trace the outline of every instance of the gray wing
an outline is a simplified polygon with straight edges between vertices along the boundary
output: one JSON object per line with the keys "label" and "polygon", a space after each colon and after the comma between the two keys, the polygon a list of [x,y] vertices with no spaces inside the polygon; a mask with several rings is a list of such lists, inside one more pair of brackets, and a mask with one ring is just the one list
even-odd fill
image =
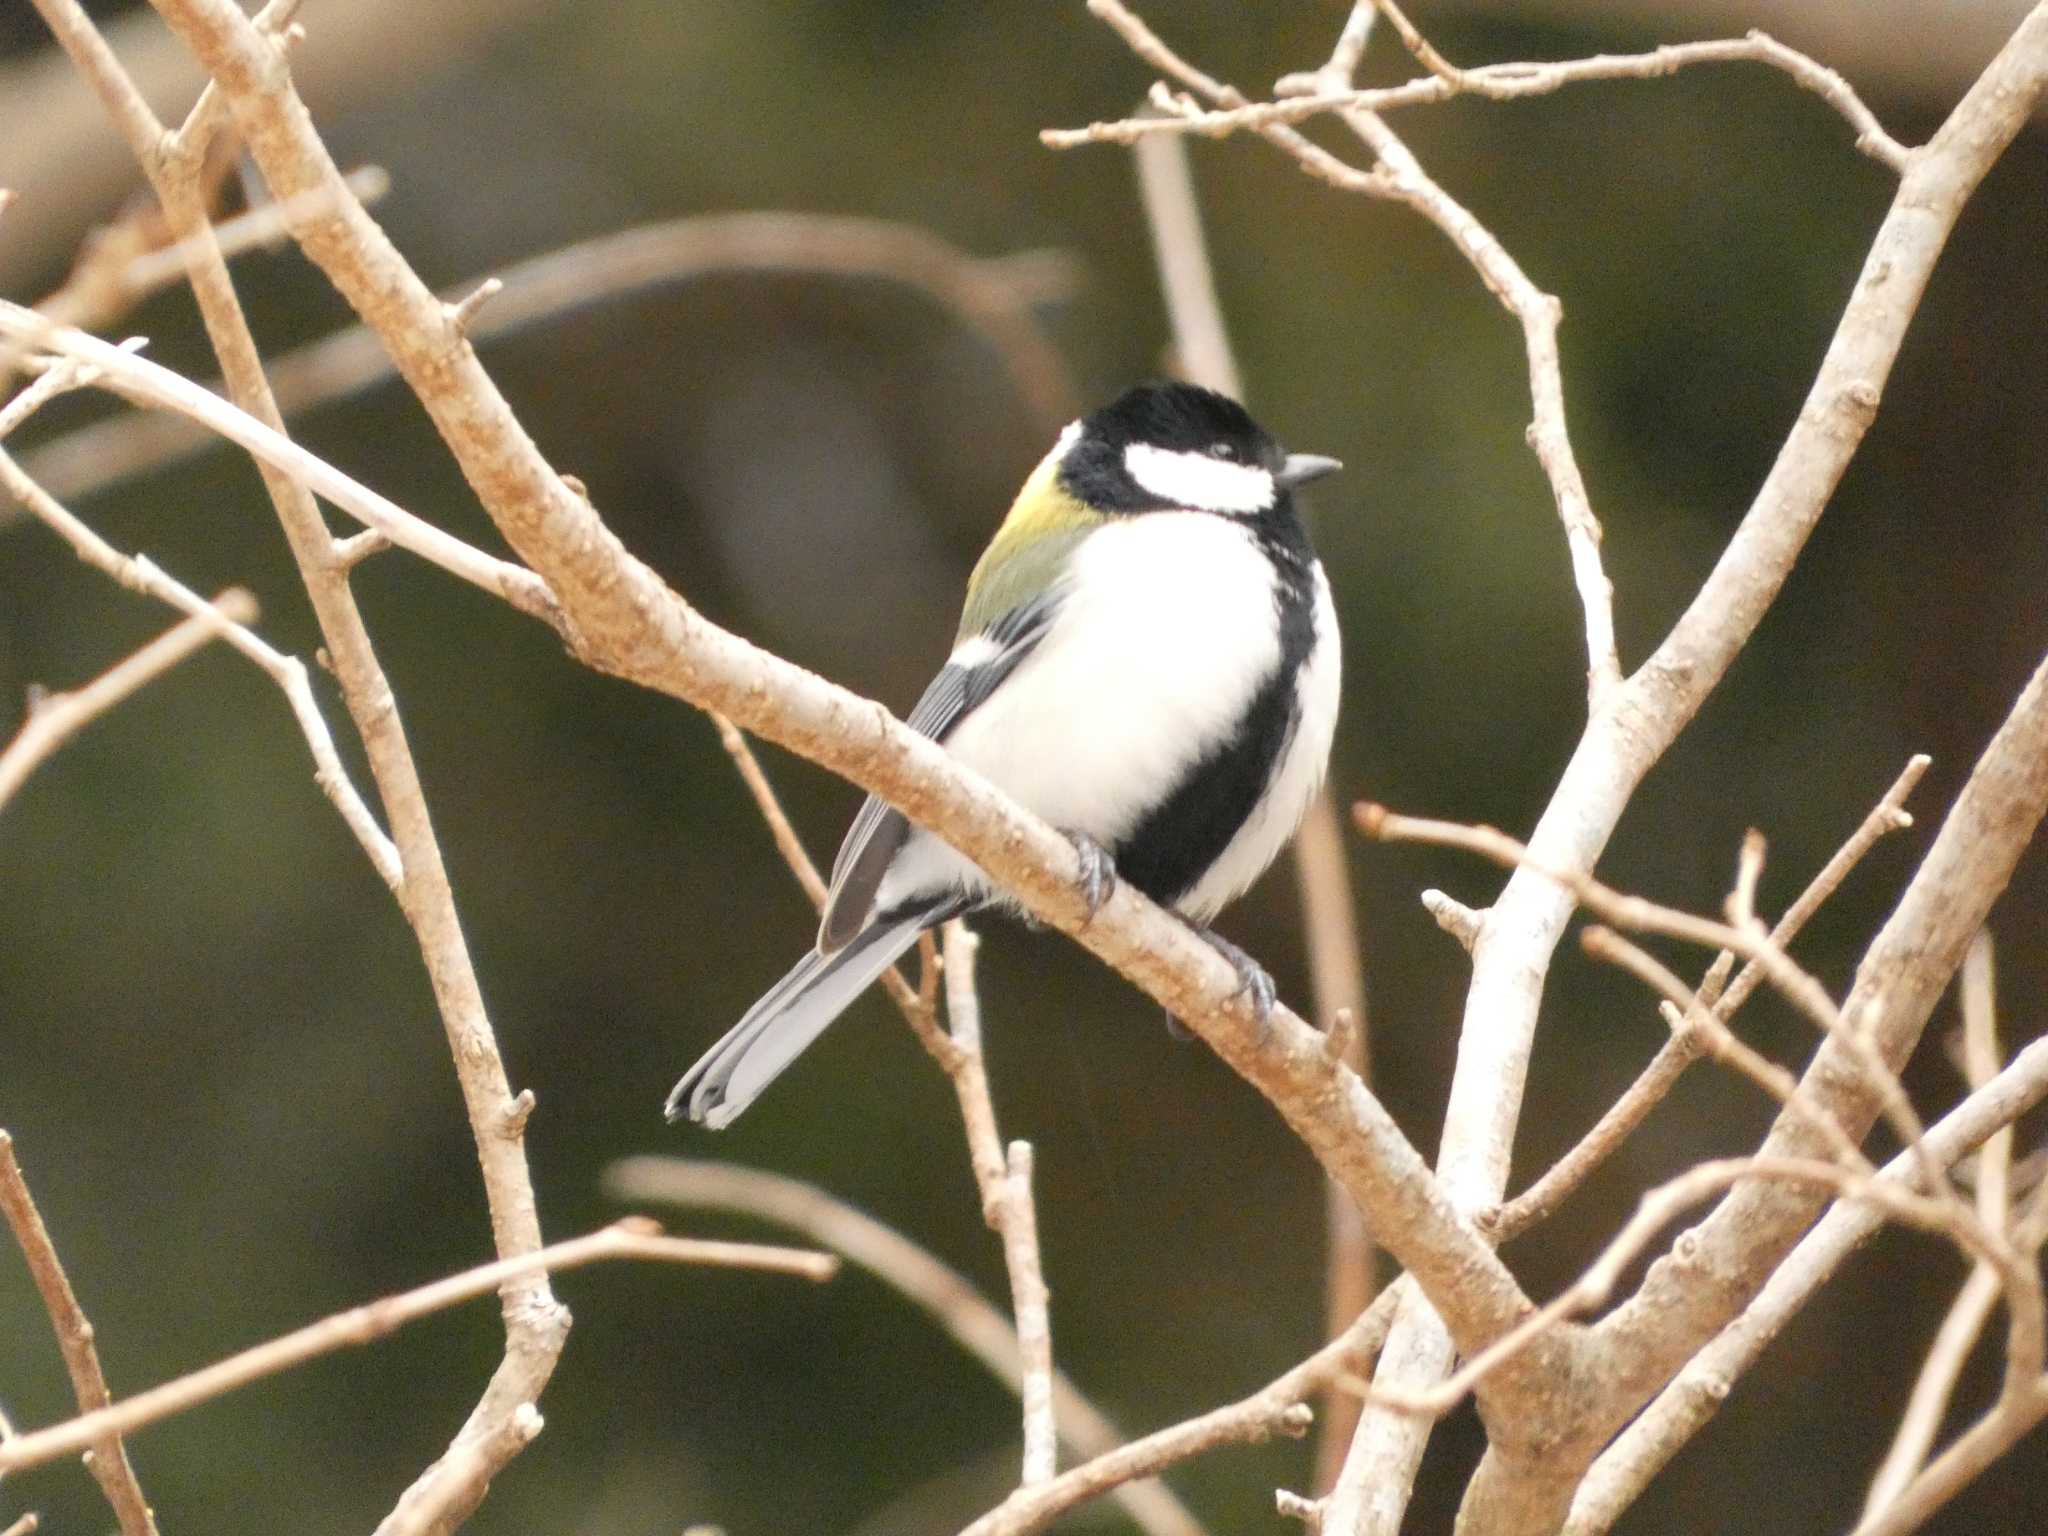
{"label": "gray wing", "polygon": [[[1006,612],[978,637],[994,643],[996,649],[971,667],[948,663],[933,680],[907,718],[909,727],[941,743],[961,720],[982,704],[1035,648],[1050,628],[1063,598],[1063,587],[1056,585],[1030,601]],[[853,939],[869,920],[878,889],[892,861],[909,837],[911,825],[901,812],[870,795],[853,822],[836,857],[818,941],[819,953],[829,955]]]}

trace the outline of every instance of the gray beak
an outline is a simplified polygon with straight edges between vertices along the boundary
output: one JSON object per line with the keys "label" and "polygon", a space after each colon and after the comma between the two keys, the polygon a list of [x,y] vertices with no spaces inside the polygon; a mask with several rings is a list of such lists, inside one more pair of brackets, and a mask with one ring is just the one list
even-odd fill
{"label": "gray beak", "polygon": [[1334,458],[1310,454],[1288,454],[1279,472],[1274,477],[1277,484],[1289,490],[1342,469],[1342,463]]}

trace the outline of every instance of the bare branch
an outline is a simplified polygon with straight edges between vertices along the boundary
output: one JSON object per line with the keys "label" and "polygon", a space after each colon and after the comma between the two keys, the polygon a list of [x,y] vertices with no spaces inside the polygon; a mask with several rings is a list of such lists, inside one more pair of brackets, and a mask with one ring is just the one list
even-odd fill
{"label": "bare branch", "polygon": [[[1573,1503],[1564,1536],[1602,1536],[1677,1451],[1713,1416],[1739,1377],[1837,1269],[1881,1225],[1885,1214],[1873,1205],[1852,1201],[1837,1204],[1776,1268],[1749,1306],[1706,1345],[1595,1461]],[[1973,1093],[1929,1130],[1923,1144],[1934,1157],[1950,1164],[2048,1097],[2048,1038],[2029,1045],[1989,1085]],[[1915,1159],[1903,1152],[1886,1165],[1879,1178],[1912,1186],[1916,1176]]]}
{"label": "bare branch", "polygon": [[[1544,866],[1528,847],[1494,829],[1399,815],[1364,802],[1353,809],[1356,822],[1368,837],[1460,847],[1558,882],[1594,912],[1621,927],[1655,933],[1736,953],[1755,966],[1840,1049],[1847,1052],[1880,1100],[1896,1131],[1909,1147],[1918,1146],[1924,1129],[1892,1067],[1848,1020],[1818,981],[1794,963],[1757,923],[1740,928],[1614,891],[1588,875]],[[1944,1171],[1930,1163],[1925,1170],[1929,1183],[1952,1201],[1955,1197]]]}
{"label": "bare branch", "polygon": [[[82,1415],[105,1407],[112,1400],[94,1343],[94,1331],[76,1297],[19,1166],[9,1134],[0,1129],[0,1211],[13,1232],[50,1319]],[[119,1434],[109,1432],[92,1440],[86,1461],[116,1515],[123,1536],[156,1536],[157,1526]],[[18,1438],[10,1435],[0,1449]]]}
{"label": "bare branch", "polygon": [[[1350,68],[1343,71],[1343,84],[1326,86],[1320,73],[1282,80],[1279,100],[1226,109],[1093,123],[1082,129],[1046,129],[1039,137],[1049,148],[1066,149],[1099,142],[1132,143],[1153,136],[1196,134],[1214,137],[1276,125],[1294,125],[1331,112],[1356,111],[1380,113],[1473,95],[1501,103],[1545,95],[1582,82],[1660,78],[1700,64],[1751,62],[1775,67],[1834,107],[1857,133],[1856,148],[1901,174],[1912,151],[1889,135],[1842,75],[1758,30],[1738,39],[1718,39],[1663,46],[1639,55],[1605,55],[1547,63],[1500,63],[1465,69],[1450,68],[1391,87],[1365,90],[1349,89]],[[1354,11],[1371,14],[1369,3]]]}
{"label": "bare branch", "polygon": [[[1021,1486],[1027,1487],[1048,1482],[1057,1472],[1056,1439],[1052,1399],[1053,1357],[1049,1315],[1049,1294],[1043,1275],[1032,1189],[1033,1150],[1027,1141],[1013,1140],[1007,1148],[1007,1170],[1003,1186],[1003,1247],[1011,1281],[1023,1375],[1021,1395],[1024,1423]],[[949,994],[956,974],[949,968]]]}
{"label": "bare branch", "polygon": [[[974,257],[917,228],[881,220],[817,214],[742,212],[675,219],[593,237],[500,269],[504,290],[475,318],[466,335],[474,344],[503,337],[626,294],[723,273],[770,273],[900,283],[927,297],[976,334],[999,357],[1037,422],[1050,433],[1076,412],[1076,396],[1063,360],[1034,315],[1034,307],[1069,296],[1080,282],[1076,262],[1062,251],[1026,251],[990,258]],[[33,473],[61,495],[74,495],[160,467],[213,442],[212,435],[183,420],[157,415],[117,417],[89,425],[42,446],[28,462]],[[269,364],[280,407],[291,415],[393,378],[394,362],[373,331],[361,325],[286,353]],[[443,301],[457,303],[484,279],[473,277],[442,291]],[[301,205],[281,201],[269,207],[295,216]]]}
{"label": "bare branch", "polygon": [[1305,1435],[1313,1417],[1306,1402],[1340,1377],[1361,1373],[1384,1341],[1398,1302],[1413,1291],[1406,1278],[1384,1291],[1346,1333],[1251,1396],[1143,1438],[1062,1474],[1047,1483],[1021,1489],[965,1529],[961,1536],[1030,1536],[1070,1510],[1133,1478],[1149,1476],[1179,1462],[1225,1445],[1262,1443],[1278,1435]]}
{"label": "bare branch", "polygon": [[285,437],[282,432],[200,386],[135,354],[73,329],[52,326],[33,311],[0,301],[0,336],[85,365],[83,382],[98,384],[149,408],[179,412],[243,447],[267,470],[284,475],[409,551],[552,625],[560,622],[546,584],[532,572],[481,552],[408,512]]}
{"label": "bare branch", "polygon": [[405,883],[405,868],[395,843],[386,835],[348,776],[311,689],[303,662],[275,650],[251,630],[143,557],[122,555],[32,482],[5,451],[0,449],[0,486],[71,544],[78,557],[126,587],[157,598],[184,613],[258,666],[282,690],[306,739],[315,763],[315,782],[329,798],[387,886],[397,893]]}
{"label": "bare branch", "polygon": [[[1861,1518],[1872,1521],[1894,1504],[1925,1464],[1950,1403],[1955,1384],[2004,1289],[1997,1269],[1980,1262],[1966,1279],[1929,1348],[1891,1446],[1872,1481]],[[1971,1090],[1983,1089],[2004,1065],[1997,1036],[1992,943],[1988,930],[1980,930],[1965,956],[1960,985],[1965,1070]],[[2008,1123],[1990,1136],[1977,1154],[1976,1202],[1980,1218],[1995,1231],[2008,1230],[2013,1128]]]}
{"label": "bare branch", "polygon": [[[644,1156],[624,1159],[606,1170],[607,1191],[631,1203],[732,1211],[788,1226],[878,1278],[922,1309],[1012,1392],[1022,1396],[1023,1360],[1013,1324],[964,1277],[899,1232],[812,1185],[774,1173],[722,1163]],[[1105,1455],[1121,1446],[1124,1437],[1062,1372],[1052,1373],[1051,1396],[1059,1437],[1083,1459]],[[1150,1479],[1109,1489],[1147,1536],[1200,1536],[1201,1526],[1162,1483]]]}
{"label": "bare branch", "polygon": [[[207,616],[187,618],[77,690],[45,695],[32,701],[28,715],[17,735],[0,752],[0,809],[5,805],[38,766],[94,720],[219,637],[221,628]],[[256,600],[245,588],[229,588],[212,599],[211,608],[231,622],[246,624],[258,615]]]}
{"label": "bare branch", "polygon": [[839,1260],[829,1254],[763,1245],[669,1237],[646,1218],[628,1218],[590,1234],[488,1264],[330,1317],[226,1358],[210,1366],[62,1424],[23,1434],[0,1446],[0,1474],[39,1465],[94,1444],[106,1436],[126,1434],[324,1354],[369,1343],[416,1319],[492,1292],[511,1281],[603,1261],[633,1260],[755,1269],[823,1282],[836,1272]]}
{"label": "bare branch", "polygon": [[956,919],[944,925],[943,972],[950,1038],[959,1055],[959,1066],[950,1072],[959,1099],[984,1215],[1001,1239],[1015,1314],[1022,1366],[1020,1392],[1024,1417],[1022,1486],[1049,1481],[1057,1467],[1052,1397],[1053,1362],[1047,1289],[1043,1274],[1031,1184],[1032,1152],[1028,1143],[1013,1140],[1005,1151],[999,1140],[981,1045],[980,1005],[976,985],[976,953],[979,941],[963,921]]}
{"label": "bare branch", "polygon": [[[1521,1195],[1480,1218],[1480,1224],[1503,1242],[1545,1219],[1637,1129],[1699,1054],[1699,1036],[1683,1017],[1674,1026],[1674,1033],[1644,1070],[1579,1143]],[[1769,937],[1773,946],[1785,951],[1806,923],[1880,837],[1913,824],[1902,805],[1931,762],[1924,754],[1916,754],[1854,833],[1817,874],[1781,918]],[[1698,991],[1699,998],[1724,1025],[1764,977],[1760,965],[1747,963],[1731,987],[1723,988],[1735,954],[1723,949]]]}

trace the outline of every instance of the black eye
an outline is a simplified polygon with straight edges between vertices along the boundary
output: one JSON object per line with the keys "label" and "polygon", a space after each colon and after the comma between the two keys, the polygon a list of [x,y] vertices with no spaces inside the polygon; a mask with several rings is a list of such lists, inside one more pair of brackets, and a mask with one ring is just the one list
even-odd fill
{"label": "black eye", "polygon": [[1209,447],[1209,456],[1220,459],[1233,461],[1238,457],[1236,447],[1228,441],[1217,441]]}

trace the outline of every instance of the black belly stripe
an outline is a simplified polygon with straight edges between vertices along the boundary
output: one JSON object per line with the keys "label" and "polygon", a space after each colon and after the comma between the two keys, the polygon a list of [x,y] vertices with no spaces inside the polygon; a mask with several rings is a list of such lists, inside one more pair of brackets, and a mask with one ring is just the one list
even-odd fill
{"label": "black belly stripe", "polygon": [[1303,544],[1260,538],[1275,567],[1281,656],[1230,733],[1188,769],[1170,795],[1149,813],[1112,851],[1118,874],[1155,901],[1170,907],[1187,894],[1219,859],[1259,803],[1299,722],[1298,676],[1315,643],[1315,596],[1312,561]]}

